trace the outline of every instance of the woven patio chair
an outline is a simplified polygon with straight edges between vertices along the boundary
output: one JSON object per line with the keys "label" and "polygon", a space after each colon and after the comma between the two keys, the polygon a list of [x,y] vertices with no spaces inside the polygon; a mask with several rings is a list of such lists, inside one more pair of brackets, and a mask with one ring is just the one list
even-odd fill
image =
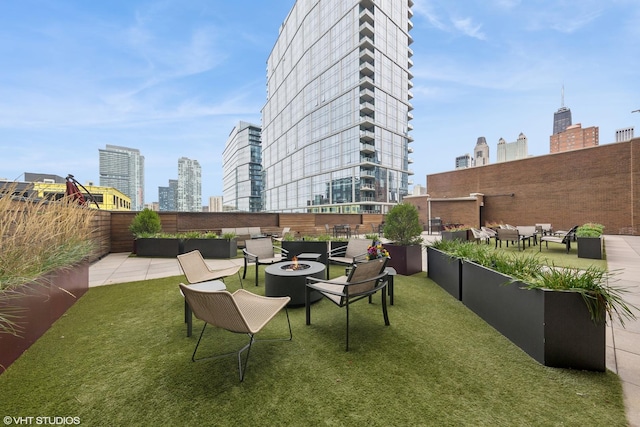
{"label": "woven patio chair", "polygon": [[[243,382],[253,342],[260,341],[275,341],[292,340],[292,332],[287,307],[291,297],[267,297],[254,294],[243,289],[230,293],[226,290],[214,291],[197,290],[180,283],[180,288],[193,310],[196,317],[205,322],[192,356],[192,361],[197,361],[218,358],[237,354],[240,381]],[[196,353],[206,328],[207,324],[235,333],[248,334],[249,342],[238,351],[230,352],[196,359]],[[288,338],[280,338],[256,340],[255,336],[284,308],[286,314],[289,332]],[[242,359],[242,354],[246,350],[244,363]]]}

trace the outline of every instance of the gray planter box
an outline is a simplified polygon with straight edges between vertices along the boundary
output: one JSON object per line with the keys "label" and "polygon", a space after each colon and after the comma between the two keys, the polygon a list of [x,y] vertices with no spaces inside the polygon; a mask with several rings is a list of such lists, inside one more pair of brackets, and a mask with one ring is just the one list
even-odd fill
{"label": "gray planter box", "polygon": [[135,242],[136,255],[142,257],[164,257],[168,258],[175,257],[181,253],[181,240],[176,238],[138,238]]}
{"label": "gray planter box", "polygon": [[441,234],[442,240],[456,240],[467,241],[468,239],[468,231],[466,230],[459,230],[457,231],[442,231]]}
{"label": "gray planter box", "polygon": [[599,259],[603,259],[603,237],[577,237],[578,250],[577,248],[578,258]]}
{"label": "gray planter box", "polygon": [[[291,260],[295,256],[297,256],[302,253],[317,253],[321,255],[318,261],[326,266],[328,261],[328,251],[329,243],[326,241],[288,241],[282,240],[282,248],[288,251],[287,259]],[[346,242],[344,242],[345,246]]]}
{"label": "gray planter box", "polygon": [[238,248],[236,238],[232,239],[187,239],[183,240],[183,245],[182,252],[187,253],[195,250],[199,250],[204,258],[217,259],[227,259],[236,257]]}
{"label": "gray planter box", "polygon": [[553,367],[600,371],[606,370],[605,342],[605,323],[595,324],[581,295],[577,293],[536,289],[531,290],[523,289],[525,285],[518,282],[510,283],[511,278],[472,262],[462,261],[462,302],[475,313],[537,361],[547,366]]}
{"label": "gray planter box", "polygon": [[451,256],[441,251],[427,246],[427,261],[428,277],[435,282],[446,291],[458,300],[462,300],[462,264],[460,259]]}
{"label": "gray planter box", "polygon": [[390,258],[387,263],[387,267],[393,267],[399,275],[403,275],[407,276],[422,272],[422,245],[415,245],[405,246],[385,243],[383,246],[389,252]]}

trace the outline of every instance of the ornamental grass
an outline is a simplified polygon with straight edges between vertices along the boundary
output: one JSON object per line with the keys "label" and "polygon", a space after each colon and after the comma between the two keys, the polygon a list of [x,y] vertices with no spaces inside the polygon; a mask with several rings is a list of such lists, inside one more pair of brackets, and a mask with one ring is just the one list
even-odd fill
{"label": "ornamental grass", "polygon": [[16,191],[16,183],[0,188],[0,304],[0,333],[15,333],[15,321],[19,314],[11,305],[11,299],[20,295],[20,286],[33,281],[54,270],[70,267],[88,258],[96,248],[92,236],[92,226],[93,210],[77,204],[66,198],[56,201],[32,197],[22,198],[12,196]]}

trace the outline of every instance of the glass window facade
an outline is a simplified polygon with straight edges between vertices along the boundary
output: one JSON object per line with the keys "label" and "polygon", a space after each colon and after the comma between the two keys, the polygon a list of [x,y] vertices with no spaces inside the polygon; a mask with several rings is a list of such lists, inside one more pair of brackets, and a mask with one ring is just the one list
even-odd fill
{"label": "glass window facade", "polygon": [[325,0],[314,2],[297,0],[282,26],[280,33],[267,62],[267,101],[262,112],[262,164],[264,168],[264,210],[278,212],[313,212],[384,213],[408,194],[409,158],[411,106],[409,99],[411,72],[409,23],[411,0],[361,0],[357,1]]}
{"label": "glass window facade", "polygon": [[241,121],[232,131],[226,143],[223,155],[223,204],[226,209],[250,212],[258,212],[262,210],[263,177],[261,137],[261,127]]}

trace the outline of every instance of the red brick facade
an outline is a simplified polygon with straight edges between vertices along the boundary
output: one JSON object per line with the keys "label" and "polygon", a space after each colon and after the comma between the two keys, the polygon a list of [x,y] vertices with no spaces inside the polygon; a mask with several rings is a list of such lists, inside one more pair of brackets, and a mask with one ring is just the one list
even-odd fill
{"label": "red brick facade", "polygon": [[599,127],[594,127],[582,128],[580,124],[576,124],[568,127],[565,131],[550,136],[550,153],[556,153],[574,150],[584,148],[594,147],[599,145]]}
{"label": "red brick facade", "polygon": [[[640,234],[640,137],[630,141],[507,162],[431,175],[427,175],[427,189],[429,196],[409,197],[408,201],[418,206],[422,222],[428,225],[429,205],[431,205],[431,217],[441,217],[444,222],[457,222],[473,226],[484,225],[488,222],[501,222],[516,225],[532,225],[536,223],[551,223],[555,229],[565,229],[590,221],[605,224],[605,234]],[[477,201],[449,200],[444,199],[468,198],[473,192],[485,195]]]}

